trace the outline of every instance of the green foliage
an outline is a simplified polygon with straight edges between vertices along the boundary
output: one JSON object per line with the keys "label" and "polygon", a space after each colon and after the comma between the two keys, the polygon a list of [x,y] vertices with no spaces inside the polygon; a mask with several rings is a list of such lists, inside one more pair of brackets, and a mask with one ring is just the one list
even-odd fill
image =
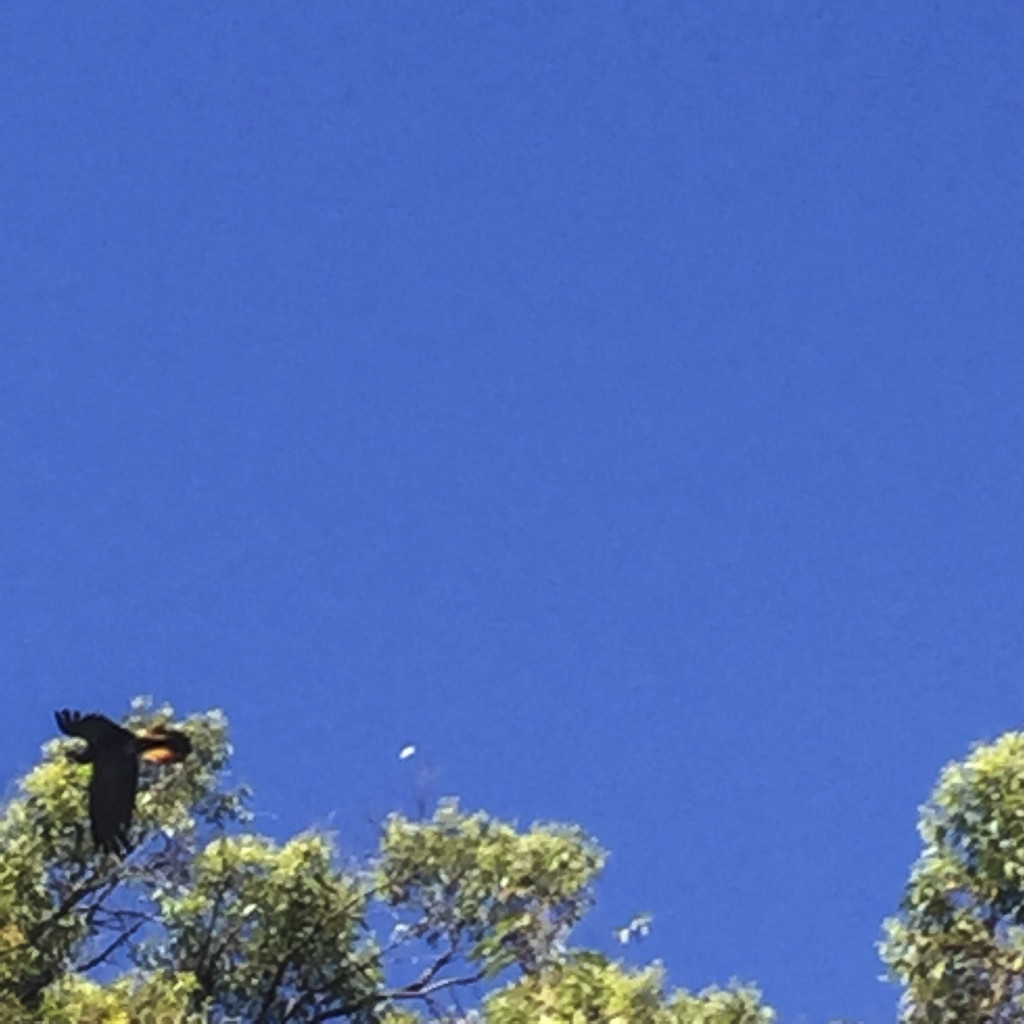
{"label": "green foliage", "polygon": [[487,1024],[576,1024],[581,1021],[599,1021],[603,1024],[631,1024],[638,1021],[647,1024],[772,1024],[774,1013],[760,1005],[759,993],[752,988],[710,989],[697,996],[680,991],[667,999],[663,990],[663,973],[658,966],[632,971],[597,954],[582,952],[550,966],[537,975],[528,976],[489,997],[487,1004]]}
{"label": "green foliage", "polygon": [[992,744],[977,747],[964,762],[948,764],[918,823],[924,849],[912,871],[899,916],[886,921],[886,938],[880,950],[894,978],[906,986],[902,1018],[908,1024],[936,1021],[947,1024],[992,1024],[1024,1018],[1024,734],[1011,732]]}
{"label": "green foliage", "polygon": [[130,1024],[147,1021],[181,1024],[203,1024],[203,1015],[189,1011],[195,984],[187,974],[169,975],[154,973],[145,976],[126,975],[105,986],[76,975],[70,975],[57,981],[46,994],[41,1017],[48,1024]]}
{"label": "green foliage", "polygon": [[363,932],[369,896],[365,878],[333,869],[334,850],[326,836],[303,835],[279,848],[265,838],[247,835],[216,839],[195,857],[188,882],[163,888],[156,897],[168,938],[147,960],[169,971],[185,971],[195,978],[202,1001],[236,1018],[277,1020],[298,1019],[328,1013],[354,1016],[375,1004],[382,980],[377,947]]}
{"label": "green foliage", "polygon": [[377,872],[377,891],[391,906],[410,911],[418,918],[410,934],[451,951],[459,951],[468,942],[467,959],[481,967],[481,976],[493,976],[513,965],[532,972],[562,949],[565,938],[590,904],[592,883],[604,865],[605,853],[579,829],[555,825],[536,825],[524,835],[484,814],[462,815],[456,802],[444,802],[431,822],[412,822],[394,814],[385,826]]}
{"label": "green foliage", "polygon": [[[93,852],[84,823],[89,767],[67,760],[66,753],[76,742],[62,739],[46,743],[43,762],[19,782],[17,794],[0,815],[0,1000],[34,1009],[53,993],[79,971],[90,971],[102,965],[157,920],[148,911],[147,900],[169,877],[186,870],[189,858],[205,835],[245,821],[245,790],[224,785],[224,769],[230,753],[225,719],[218,712],[192,718],[185,723],[197,755],[170,770],[143,769],[136,809],[141,846],[127,864]],[[172,713],[169,708],[152,709],[146,701],[137,701],[127,723],[136,729],[169,723]]]}
{"label": "green foliage", "polygon": [[[143,769],[137,803],[135,850],[123,861],[94,851],[84,822],[89,768],[66,757],[74,741],[58,739],[46,744],[43,761],[26,776],[0,815],[0,1024],[192,1024],[241,1021],[251,1024],[310,1024],[338,1020],[364,1024],[418,1024],[427,1020],[487,1024],[597,1022],[605,1024],[766,1024],[773,1018],[752,989],[665,994],[660,968],[633,969],[569,945],[572,930],[590,906],[606,854],[580,828],[540,823],[523,832],[482,812],[466,813],[450,800],[425,822],[392,815],[382,830],[379,849],[366,865],[343,865],[331,837],[309,831],[281,845],[250,831],[245,789],[229,786],[227,723],[215,711],[175,724],[191,737],[195,754],[179,766]],[[137,701],[125,724],[139,730],[173,722],[172,710]]]}

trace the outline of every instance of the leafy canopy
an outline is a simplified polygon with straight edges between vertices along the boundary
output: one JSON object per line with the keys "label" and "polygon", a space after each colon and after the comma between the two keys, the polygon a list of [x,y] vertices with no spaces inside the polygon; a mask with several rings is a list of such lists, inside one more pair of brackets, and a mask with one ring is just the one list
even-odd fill
{"label": "leafy canopy", "polygon": [[918,823],[924,848],[911,874],[899,914],[886,922],[886,938],[880,949],[893,978],[905,987],[901,1016],[905,1024],[996,1024],[1024,1019],[1024,733],[1009,733],[990,745],[978,745],[966,760],[947,765]]}
{"label": "leafy canopy", "polygon": [[[409,1024],[430,1019],[498,1024],[769,1024],[775,1017],[751,987],[668,993],[658,967],[632,968],[571,944],[573,929],[590,907],[606,853],[579,827],[539,823],[524,831],[448,800],[426,821],[393,814],[383,825],[377,850],[362,863],[342,863],[331,836],[310,830],[282,844],[252,831],[246,788],[231,785],[227,770],[231,752],[225,716],[211,711],[177,723],[192,739],[194,755],[172,769],[143,766],[136,815],[138,845],[124,861],[94,851],[84,824],[89,768],[66,757],[73,740],[52,739],[0,815],[0,1024],[131,1024],[135,1022],[304,1024],[338,1020],[366,1024]],[[124,724],[137,730],[172,724],[173,710],[137,700]]]}

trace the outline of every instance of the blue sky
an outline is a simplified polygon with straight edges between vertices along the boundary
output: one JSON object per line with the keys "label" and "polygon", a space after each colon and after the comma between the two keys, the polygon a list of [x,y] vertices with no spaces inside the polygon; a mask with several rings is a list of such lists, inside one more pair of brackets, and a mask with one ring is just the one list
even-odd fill
{"label": "blue sky", "polygon": [[0,293],[0,633],[8,702],[4,779],[30,766],[60,705],[123,712],[131,695],[149,692],[187,712],[221,705],[233,721],[237,772],[256,786],[259,826],[282,838],[314,821],[332,824],[347,850],[367,849],[375,818],[412,802],[417,772],[437,769],[429,789],[512,818],[579,820],[613,851],[597,910],[579,938],[610,948],[609,931],[640,909],[655,912],[653,935],[628,956],[664,959],[673,983],[695,988],[736,975],[759,982],[784,1018],[892,1020],[895,992],[879,985],[875,943],[916,855],[915,814],[943,763],[1022,721],[1024,566],[1023,14],[1018,4],[665,2],[431,3],[64,5],[41,0],[0,14]]}

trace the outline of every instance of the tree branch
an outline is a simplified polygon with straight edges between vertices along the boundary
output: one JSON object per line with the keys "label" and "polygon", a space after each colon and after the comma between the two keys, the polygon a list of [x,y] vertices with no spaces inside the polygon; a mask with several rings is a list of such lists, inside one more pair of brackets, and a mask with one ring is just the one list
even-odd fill
{"label": "tree branch", "polygon": [[482,969],[474,975],[442,979],[418,989],[409,988],[389,991],[383,998],[396,999],[406,999],[426,998],[440,991],[457,986],[462,986],[478,982],[486,978],[486,971]]}
{"label": "tree branch", "polygon": [[139,921],[134,925],[123,932],[101,952],[86,962],[75,967],[75,972],[85,973],[105,961],[110,954],[130,939],[132,935],[142,927],[145,921]]}

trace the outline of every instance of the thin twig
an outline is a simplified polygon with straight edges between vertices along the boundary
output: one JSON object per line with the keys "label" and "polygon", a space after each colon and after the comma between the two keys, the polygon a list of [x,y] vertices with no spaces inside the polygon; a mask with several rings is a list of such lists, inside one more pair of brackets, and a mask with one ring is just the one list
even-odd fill
{"label": "thin twig", "polygon": [[76,966],[75,971],[79,973],[83,973],[87,972],[101,963],[112,953],[119,947],[128,941],[134,933],[142,927],[145,922],[140,921],[124,932],[112,942],[100,953],[85,963]]}

